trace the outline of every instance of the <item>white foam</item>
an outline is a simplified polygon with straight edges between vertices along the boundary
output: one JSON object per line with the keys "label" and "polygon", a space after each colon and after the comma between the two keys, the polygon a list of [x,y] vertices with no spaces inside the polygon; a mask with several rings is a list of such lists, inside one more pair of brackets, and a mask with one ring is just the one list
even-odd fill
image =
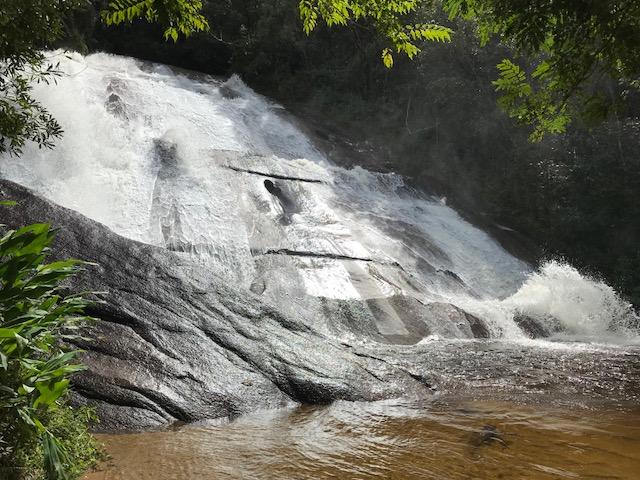
{"label": "white foam", "polygon": [[565,334],[597,336],[632,330],[637,318],[630,304],[622,300],[614,289],[602,282],[581,274],[575,268],[563,263],[552,261],[543,265],[540,270],[532,274],[515,294],[504,302],[518,312],[532,317],[544,322],[553,322],[553,318],[561,323]]}
{"label": "white foam", "polygon": [[600,343],[613,343],[634,344],[640,341],[638,333],[639,318],[629,303],[624,301],[611,287],[602,282],[581,274],[572,266],[555,261],[544,263],[537,271],[530,273],[520,288],[512,295],[503,300],[495,299],[481,299],[465,296],[452,295],[447,297],[448,301],[488,321],[492,336],[514,339],[524,341],[527,337],[514,322],[514,316],[525,316],[533,319],[552,333],[551,340],[559,342],[578,342],[595,344]]}

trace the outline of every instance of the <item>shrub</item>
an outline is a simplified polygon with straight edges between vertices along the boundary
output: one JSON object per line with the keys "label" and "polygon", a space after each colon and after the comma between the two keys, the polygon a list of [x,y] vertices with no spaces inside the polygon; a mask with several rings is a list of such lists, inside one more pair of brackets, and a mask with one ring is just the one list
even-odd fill
{"label": "shrub", "polygon": [[78,351],[69,348],[68,342],[77,337],[77,328],[89,319],[82,313],[89,302],[81,295],[64,295],[60,284],[79,270],[83,262],[75,260],[66,260],[45,264],[46,254],[55,234],[48,224],[34,224],[15,230],[9,230],[0,239],[0,478],[16,479],[45,478],[52,480],[64,480],[78,477],[83,469],[97,459],[97,446],[86,431],[91,417],[87,410],[73,410],[65,404],[71,375],[83,369],[77,361]]}

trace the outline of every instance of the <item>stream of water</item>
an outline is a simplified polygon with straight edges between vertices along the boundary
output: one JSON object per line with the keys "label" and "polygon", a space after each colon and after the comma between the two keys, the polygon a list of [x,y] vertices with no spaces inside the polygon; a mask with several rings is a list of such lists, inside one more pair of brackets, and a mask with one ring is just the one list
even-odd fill
{"label": "stream of water", "polygon": [[290,480],[343,479],[528,479],[534,480],[571,479],[636,479],[640,473],[640,408],[624,411],[604,409],[571,411],[565,409],[532,407],[510,403],[482,401],[449,401],[442,399],[429,405],[416,405],[394,402],[360,404],[341,402],[325,407],[301,407],[290,410],[261,412],[225,424],[188,426],[172,431],[116,436],[101,436],[112,456],[102,471],[89,475],[86,480],[279,479]]}

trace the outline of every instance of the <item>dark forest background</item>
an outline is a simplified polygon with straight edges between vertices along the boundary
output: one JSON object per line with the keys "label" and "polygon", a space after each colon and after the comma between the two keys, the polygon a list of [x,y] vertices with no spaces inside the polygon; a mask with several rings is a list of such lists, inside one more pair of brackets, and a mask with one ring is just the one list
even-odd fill
{"label": "dark forest background", "polygon": [[[506,231],[498,225],[512,229],[530,242],[515,242],[526,247],[518,252],[534,262],[547,258],[560,258],[597,277],[602,277],[638,306],[640,302],[640,120],[640,104],[630,103],[626,114],[594,128],[576,123],[563,136],[549,136],[535,145],[528,140],[529,130],[518,127],[499,109],[491,82],[497,77],[496,64],[511,55],[508,47],[492,44],[481,49],[472,25],[458,23],[453,43],[427,45],[414,61],[399,59],[393,69],[386,69],[380,59],[383,42],[365,24],[330,30],[320,28],[308,38],[302,31],[296,0],[226,0],[205,2],[205,12],[212,30],[176,44],[163,42],[161,28],[142,23],[127,27],[104,27],[96,13],[105,2],[94,1],[94,7],[68,20],[68,36],[62,45],[85,52],[104,51],[131,56],[223,76],[235,73],[257,91],[278,101],[304,121],[317,137],[330,145],[347,145],[358,152],[351,161],[369,169],[398,172],[467,213],[473,221],[498,233]],[[448,23],[437,11],[425,10],[416,14],[420,19]]]}

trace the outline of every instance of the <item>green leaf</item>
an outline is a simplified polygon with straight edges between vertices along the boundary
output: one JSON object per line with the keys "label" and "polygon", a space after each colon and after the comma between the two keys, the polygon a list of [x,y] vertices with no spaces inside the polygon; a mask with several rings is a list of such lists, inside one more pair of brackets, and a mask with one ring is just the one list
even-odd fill
{"label": "green leaf", "polygon": [[20,386],[18,390],[18,394],[22,395],[26,395],[32,393],[35,389],[35,387],[23,384],[23,385]]}
{"label": "green leaf", "polygon": [[391,50],[387,48],[385,48],[382,52],[382,57],[384,65],[388,68],[392,68],[394,64],[394,61],[393,56]]}
{"label": "green leaf", "polygon": [[47,476],[47,480],[68,480],[69,478],[64,465],[67,461],[67,457],[66,453],[55,437],[48,431],[43,434],[41,439],[44,459],[45,463],[44,467]]}
{"label": "green leaf", "polygon": [[0,328],[0,339],[5,339],[9,338],[14,339],[17,334],[17,330],[13,329],[5,328]]}
{"label": "green leaf", "polygon": [[8,357],[1,349],[0,351],[0,366],[6,371],[8,368]]}
{"label": "green leaf", "polygon": [[69,379],[64,379],[50,385],[46,383],[37,383],[36,386],[40,395],[34,402],[33,407],[37,408],[42,405],[49,406],[53,405],[65,392],[69,384]]}

